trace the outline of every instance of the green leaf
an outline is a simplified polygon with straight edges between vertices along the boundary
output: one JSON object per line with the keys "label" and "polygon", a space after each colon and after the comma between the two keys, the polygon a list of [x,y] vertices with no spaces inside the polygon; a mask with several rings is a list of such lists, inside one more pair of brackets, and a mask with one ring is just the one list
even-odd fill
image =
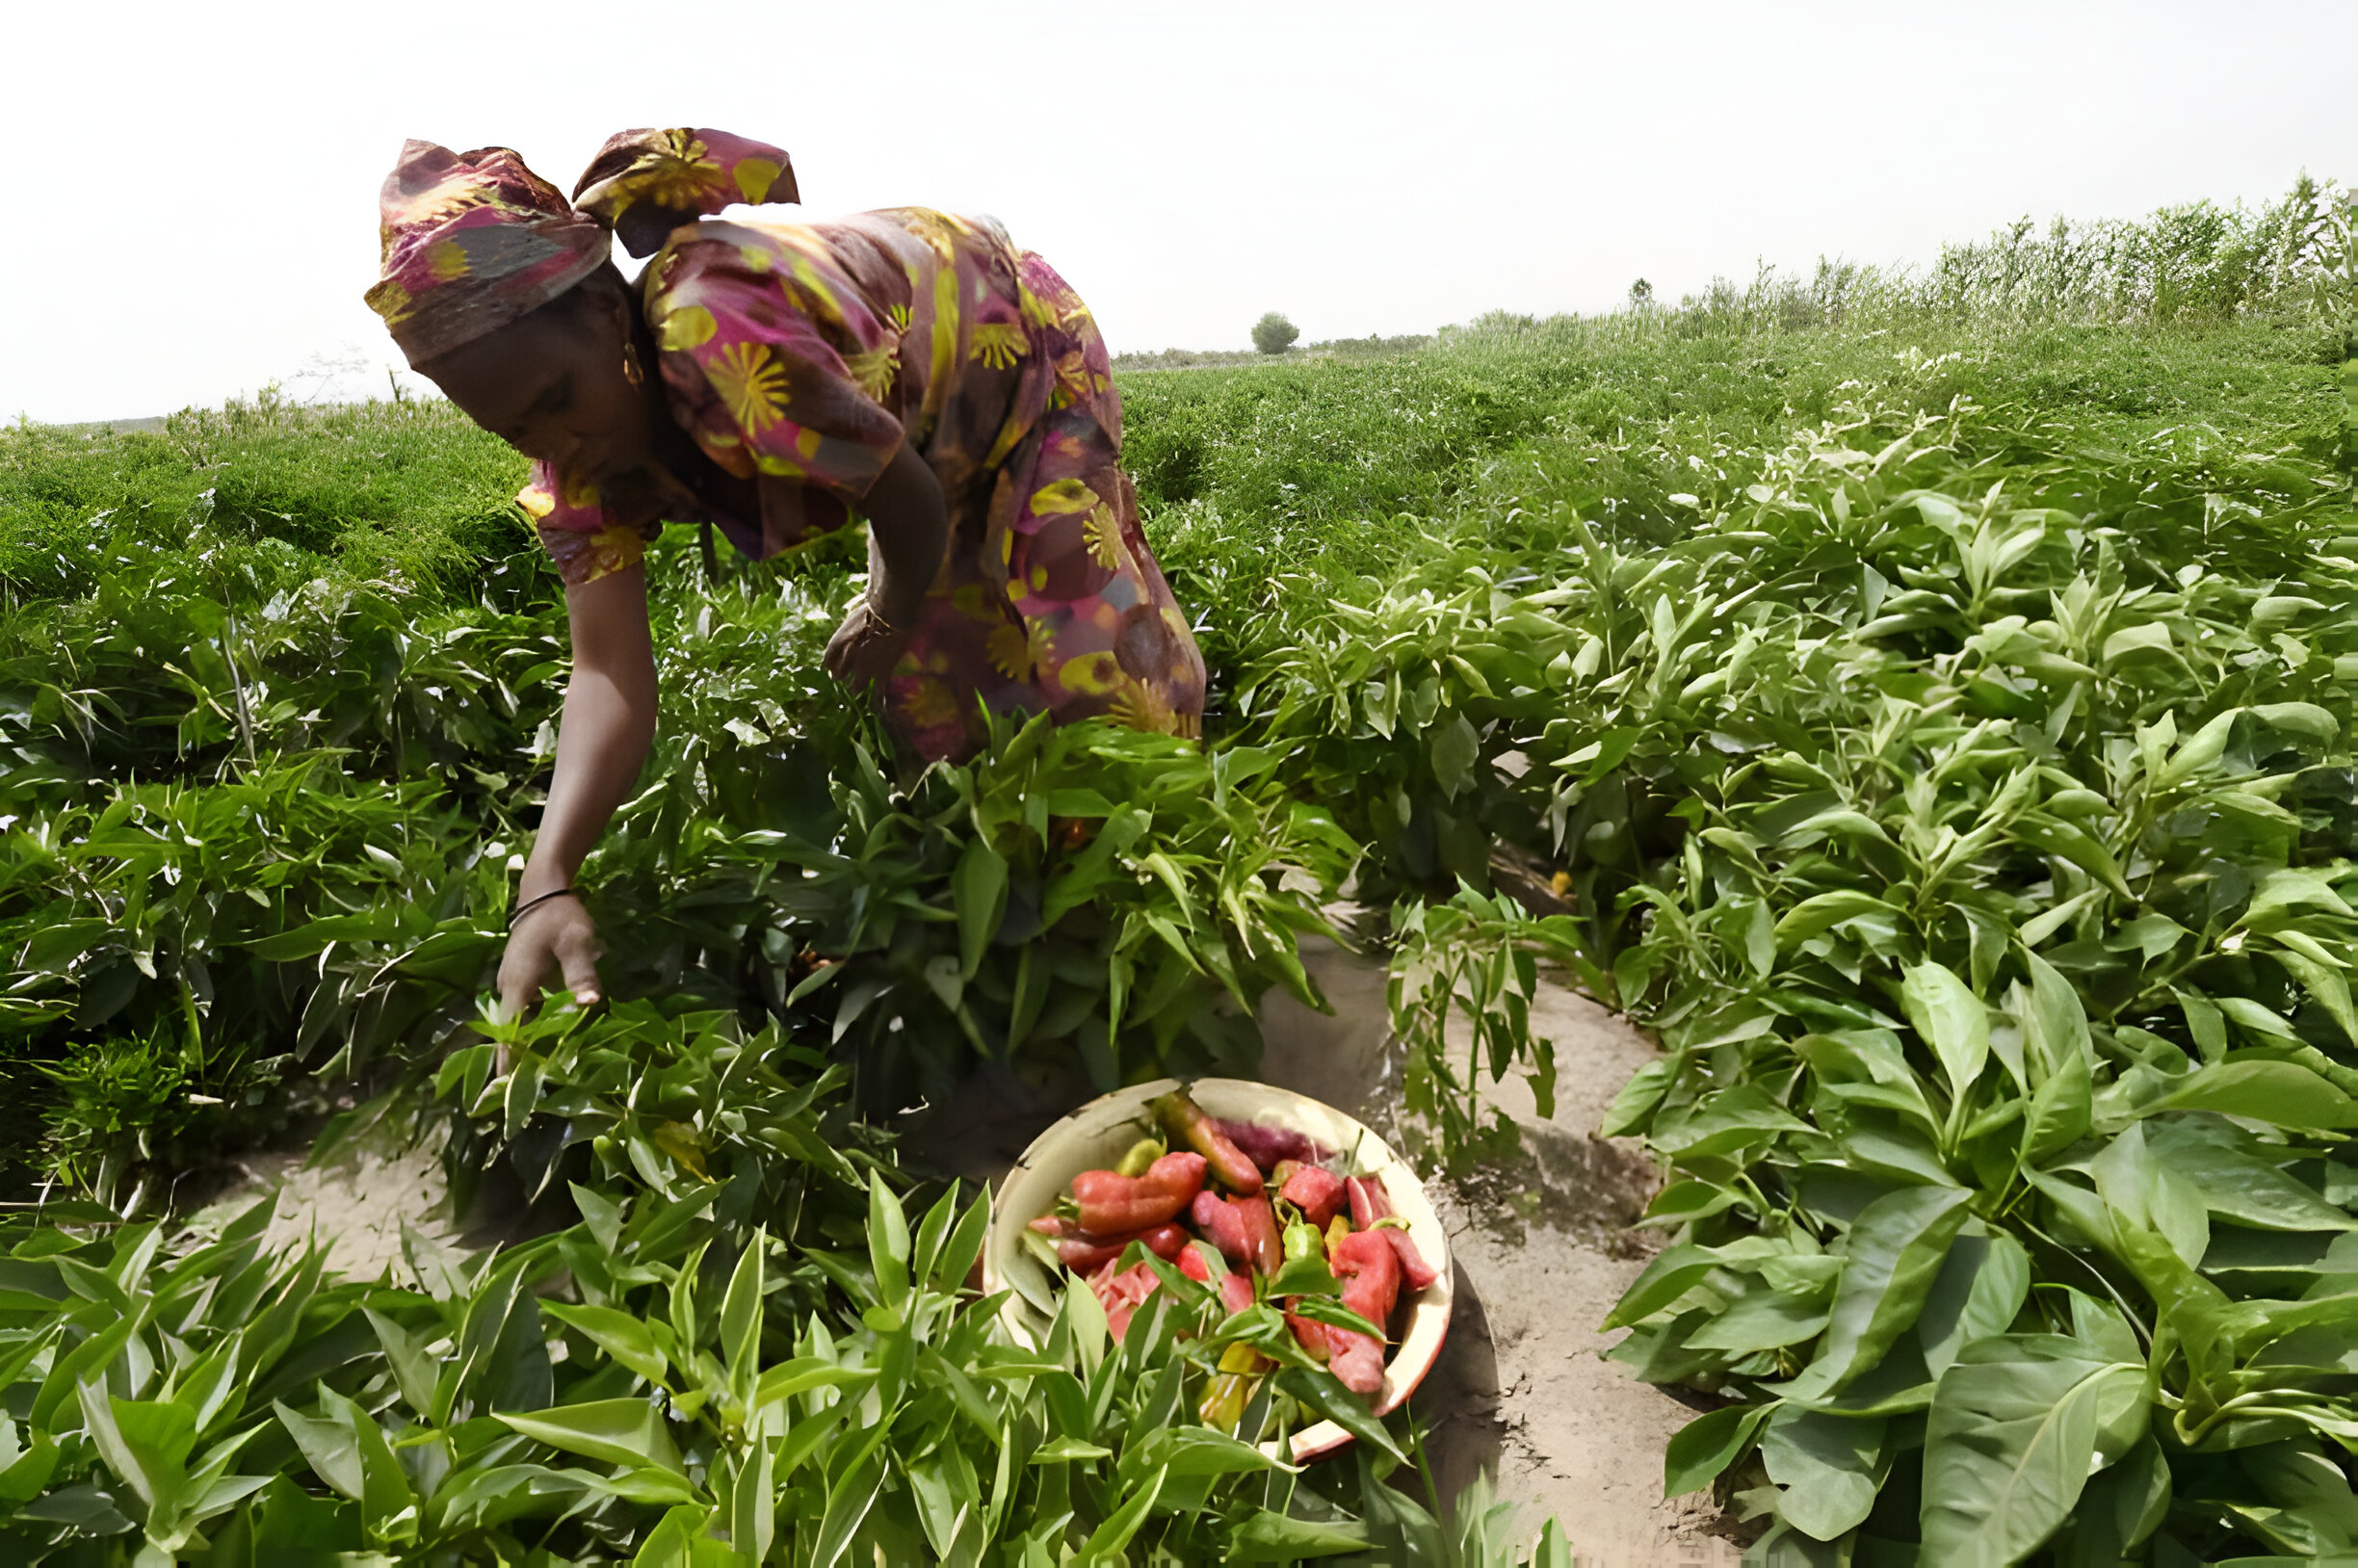
{"label": "green leaf", "polygon": [[584,1334],[607,1354],[638,1375],[660,1387],[665,1383],[669,1372],[668,1356],[658,1344],[651,1322],[616,1309],[592,1305],[575,1305],[544,1299],[539,1309],[547,1316]]}
{"label": "green leaf", "polygon": [[1712,1482],[1746,1450],[1762,1424],[1778,1406],[1774,1404],[1732,1404],[1695,1418],[1674,1434],[1665,1449],[1664,1497],[1669,1499],[1701,1489]]}
{"label": "green leaf", "polygon": [[1006,913],[1009,879],[1008,862],[979,833],[963,850],[954,876],[954,896],[959,938],[961,979],[972,981],[989,943],[1000,928]]}
{"label": "green leaf", "polygon": [[775,1530],[777,1503],[775,1493],[774,1462],[776,1450],[774,1440],[755,1439],[747,1462],[739,1468],[730,1486],[730,1528],[733,1555],[758,1563],[768,1560]]}
{"label": "green leaf", "polygon": [[2088,1169],[2106,1205],[2132,1227],[2159,1234],[2188,1268],[2198,1266],[2209,1244],[2208,1214],[2200,1192],[2187,1176],[2170,1163],[2155,1158],[2146,1141],[2144,1125],[2132,1123],[2090,1162]]}
{"label": "green leaf", "polygon": [[1762,1459],[1770,1478],[1782,1491],[1776,1506],[1779,1516],[1801,1532],[1821,1541],[1834,1541],[1863,1523],[1874,1503],[1885,1428],[1884,1421],[1821,1413],[1788,1405],[1780,1407],[1760,1435]]}
{"label": "green leaf", "polygon": [[1734,1357],[1811,1340],[1826,1326],[1830,1312],[1821,1294],[1796,1294],[1770,1288],[1751,1291],[1686,1340],[1690,1348],[1724,1350]]}
{"label": "green leaf", "polygon": [[1434,776],[1446,795],[1453,799],[1461,793],[1471,779],[1474,767],[1480,756],[1480,737],[1462,711],[1453,710],[1449,719],[1428,731],[1428,754]]}
{"label": "green leaf", "polygon": [[[2122,1460],[2090,1477],[2074,1511],[2075,1522],[2065,1550],[2057,1554],[2064,1568],[2112,1568],[2145,1543],[2160,1527],[2167,1513],[2173,1495],[2170,1467],[2157,1441],[2150,1434]],[[2266,1562],[2280,1565],[2285,1559],[2270,1557]]]}
{"label": "green leaf", "polygon": [[1677,1243],[1657,1254],[1638,1274],[1601,1326],[1608,1331],[1637,1324],[1677,1300],[1719,1265],[1719,1255],[1696,1243]]}
{"label": "green leaf", "polygon": [[759,1353],[763,1320],[764,1257],[768,1245],[767,1227],[756,1227],[743,1250],[724,1295],[721,1316],[721,1354],[732,1396],[742,1405],[751,1400],[759,1370]]}
{"label": "green leaf", "polygon": [[1664,1058],[1645,1063],[1616,1094],[1603,1116],[1598,1136],[1611,1137],[1645,1132],[1660,1103],[1677,1076],[1678,1064],[1675,1058]]}
{"label": "green leaf", "polygon": [[1257,1447],[1215,1428],[1189,1425],[1163,1428],[1156,1451],[1160,1462],[1172,1477],[1183,1477],[1247,1474],[1273,1468],[1279,1463]]}
{"label": "green leaf", "polygon": [[2358,1228],[2358,1221],[2271,1162],[2245,1151],[2239,1134],[2222,1124],[2196,1118],[2145,1123],[2145,1139],[2157,1163],[2191,1184],[2208,1211],[2243,1226],[2279,1231],[2346,1231]]}
{"label": "green leaf", "polygon": [[351,1435],[358,1460],[362,1483],[357,1501],[361,1503],[364,1527],[378,1533],[415,1503],[411,1487],[381,1428],[372,1417],[352,1400],[324,1388],[320,1391],[322,1408]]}
{"label": "green leaf", "polygon": [[983,1194],[968,1205],[952,1230],[933,1267],[930,1287],[937,1292],[953,1292],[964,1286],[986,1239],[989,1218],[990,1195],[987,1188]]}
{"label": "green leaf", "polygon": [[2092,1126],[2093,1083],[2085,1061],[2073,1060],[2039,1084],[2032,1095],[2025,1117],[2019,1158],[2025,1165],[2038,1165],[2086,1137]]}
{"label": "green leaf", "polygon": [[2272,728],[2297,735],[2321,745],[2330,745],[2339,734],[2339,722],[2329,711],[2312,703],[2293,701],[2254,704],[2249,710],[2257,719]]}
{"label": "green leaf", "polygon": [[1113,1450],[1068,1435],[1061,1435],[1050,1439],[1033,1451],[1028,1462],[1032,1464],[1048,1464],[1093,1461],[1113,1457]]}
{"label": "green leaf", "polygon": [[1926,1426],[1921,1520],[1925,1559],[1958,1568],[2005,1568],[2030,1555],[2065,1521],[2101,1455],[2100,1442],[2124,1439],[2123,1451],[2142,1435],[2146,1399],[2143,1365],[2108,1361],[2080,1341],[2057,1336],[2029,1335],[1986,1339],[1966,1346],[1939,1383]]}
{"label": "green leaf", "polygon": [[2217,715],[2181,745],[2154,778],[2156,790],[2168,790],[2183,784],[2216,764],[2224,754],[2234,720],[2241,709],[2230,709]]}
{"label": "green leaf", "polygon": [[1140,1484],[1133,1484],[1124,1503],[1090,1534],[1080,1553],[1083,1562],[1096,1562],[1114,1558],[1123,1554],[1161,1494],[1166,1476],[1166,1470],[1157,1469]]}
{"label": "green leaf", "polygon": [[131,1401],[111,1398],[95,1385],[82,1383],[78,1391],[89,1432],[108,1467],[137,1494],[153,1515],[170,1516],[179,1504],[186,1477],[185,1466],[196,1439],[194,1414],[178,1404]]}
{"label": "green leaf", "polygon": [[2296,1130],[2327,1130],[2358,1125],[2358,1110],[2341,1089],[2309,1069],[2287,1061],[2241,1059],[2205,1065],[2184,1076],[2172,1090],[2148,1109],[2147,1114],[2182,1110],[2209,1111]]}
{"label": "green leaf", "polygon": [[1270,1280],[1265,1295],[1272,1299],[1291,1296],[1339,1297],[1343,1289],[1342,1283],[1333,1273],[1322,1252],[1287,1261]]}
{"label": "green leaf", "polygon": [[1814,1401],[1840,1391],[1849,1380],[1880,1361],[1895,1341],[1915,1322],[1957,1232],[1967,1216],[1968,1194],[1963,1189],[1922,1187],[1888,1193],[1868,1205],[1853,1222],[1825,1341],[1819,1357],[1785,1389],[1790,1398]]}
{"label": "green leaf", "polygon": [[1373,1416],[1362,1398],[1345,1388],[1331,1373],[1288,1367],[1277,1373],[1277,1383],[1319,1416],[1336,1423],[1363,1443],[1402,1463],[1408,1458],[1383,1423]]}
{"label": "green leaf", "polygon": [[1915,1328],[1929,1371],[1936,1379],[1952,1364],[1963,1346],[2008,1331],[2027,1298],[2032,1275],[2030,1256],[2020,1243],[2004,1232],[1991,1232],[1975,1221],[1956,1237],[1931,1288]]}
{"label": "green leaf", "polygon": [[1221,1560],[1234,1563],[1285,1562],[1363,1552],[1372,1544],[1363,1530],[1294,1518],[1263,1507],[1231,1533]]}
{"label": "green leaf", "polygon": [[1840,924],[1855,919],[1879,917],[1896,923],[1901,912],[1884,901],[1860,891],[1844,889],[1809,897],[1796,903],[1780,918],[1774,931],[1779,950],[1790,949]]}
{"label": "green leaf", "polygon": [[1986,1063],[1990,1049],[1990,1032],[1987,1009],[1982,1003],[1951,970],[1936,962],[1929,961],[1905,969],[1900,1000],[1909,1023],[1933,1051],[1943,1066],[1953,1103],[1961,1103]]}
{"label": "green leaf", "polygon": [[912,1243],[904,1213],[897,1196],[889,1189],[880,1174],[871,1173],[869,1184],[868,1248],[881,1304],[897,1311],[909,1294],[908,1265]]}
{"label": "green leaf", "polygon": [[2031,981],[2026,992],[2018,991],[2024,1035],[2030,1050],[2034,1076],[2040,1078],[2072,1071],[2084,1082],[2094,1065],[2094,1055],[2084,1008],[2077,992],[2051,964],[2034,954],[2025,954],[2025,963]]}
{"label": "green leaf", "polygon": [[[389,1318],[372,1309],[364,1309],[365,1317],[377,1332],[378,1338],[402,1397],[416,1410],[422,1412],[432,1409],[437,1371],[424,1345]],[[544,1303],[544,1312],[554,1305]]]}
{"label": "green leaf", "polygon": [[357,1440],[350,1425],[334,1419],[306,1416],[274,1400],[273,1409],[316,1476],[331,1489],[349,1500],[360,1501],[366,1493],[366,1476]]}
{"label": "green leaf", "polygon": [[650,1466],[685,1475],[685,1471],[659,1409],[644,1398],[615,1398],[559,1406],[531,1415],[495,1413],[493,1418],[518,1433],[561,1451],[632,1467]]}

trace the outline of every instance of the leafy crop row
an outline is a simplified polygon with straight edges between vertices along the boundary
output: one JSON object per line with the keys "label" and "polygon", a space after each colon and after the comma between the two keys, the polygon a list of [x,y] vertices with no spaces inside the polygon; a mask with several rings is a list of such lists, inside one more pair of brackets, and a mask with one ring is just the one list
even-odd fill
{"label": "leafy crop row", "polygon": [[[1671,1492],[1720,1482],[1742,1512],[1768,1521],[1763,1561],[2185,1561],[2346,1551],[2358,1512],[2343,1461],[2358,1433],[2345,1358],[2358,1309],[2340,1238],[2357,1225],[2344,1149],[2358,1117],[2358,1015],[2350,1001],[2358,814],[2358,521],[2342,474],[2291,457],[2189,451],[2199,461],[1963,461],[1961,425],[1856,420],[1733,477],[1683,539],[1641,555],[1580,530],[1558,581],[1392,596],[1295,654],[1272,729],[1300,723],[1320,775],[1353,767],[1394,701],[1381,649],[1431,673],[1423,746],[1393,757],[1397,822],[1479,789],[1506,795],[1567,854],[1580,914],[1533,925],[1467,894],[1427,934],[1412,974],[1454,974],[1456,999],[1511,1008],[1529,982],[1485,954],[1503,940],[1555,953],[1660,1031],[1666,1053],[1620,1094],[1605,1131],[1644,1134],[1672,1176],[1647,1216],[1674,1235],[1613,1313],[1638,1374],[1728,1397],[1671,1447]],[[1454,1087],[1520,1060],[1510,1031],[1477,1035],[1477,1060],[1456,1067],[1431,1003],[1407,1020],[1429,1081]]]}

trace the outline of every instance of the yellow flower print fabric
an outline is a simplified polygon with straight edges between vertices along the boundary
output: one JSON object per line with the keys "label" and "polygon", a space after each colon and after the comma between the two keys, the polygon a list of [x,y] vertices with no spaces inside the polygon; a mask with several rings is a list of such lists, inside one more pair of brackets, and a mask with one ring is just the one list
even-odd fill
{"label": "yellow flower print fabric", "polygon": [[[674,229],[641,280],[670,412],[712,467],[682,482],[711,502],[708,517],[747,554],[763,559],[842,527],[904,441],[928,460],[950,505],[950,546],[905,656],[882,686],[887,719],[928,759],[966,755],[984,735],[983,709],[1097,718],[1181,736],[1199,732],[1204,688],[1203,661],[1139,527],[1135,495],[1119,465],[1121,412],[1104,344],[1086,306],[1042,257],[1016,249],[995,223],[912,207],[807,225],[702,221]],[[638,535],[608,515],[593,497],[539,470],[524,500],[568,584],[589,580],[635,562]]]}

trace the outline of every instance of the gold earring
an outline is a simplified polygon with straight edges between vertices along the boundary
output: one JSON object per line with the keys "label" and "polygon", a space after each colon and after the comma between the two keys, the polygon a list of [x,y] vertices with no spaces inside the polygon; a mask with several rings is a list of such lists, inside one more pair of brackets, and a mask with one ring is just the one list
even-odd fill
{"label": "gold earring", "polygon": [[634,344],[626,342],[623,348],[622,372],[626,380],[635,388],[643,385],[643,371]]}

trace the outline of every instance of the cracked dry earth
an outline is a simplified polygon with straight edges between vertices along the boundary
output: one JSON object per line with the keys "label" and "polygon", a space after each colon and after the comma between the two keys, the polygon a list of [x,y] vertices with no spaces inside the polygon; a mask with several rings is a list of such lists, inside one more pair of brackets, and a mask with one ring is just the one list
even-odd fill
{"label": "cracked dry earth", "polygon": [[[1452,1492],[1488,1471],[1527,1538],[1549,1514],[1560,1520],[1583,1568],[1736,1568],[1742,1556],[1717,1510],[1697,1499],[1665,1503],[1660,1495],[1663,1448],[1695,1411],[1601,1357],[1611,1339],[1596,1328],[1660,1240],[1631,1228],[1658,1181],[1636,1142],[1592,1137],[1613,1093],[1655,1051],[1642,1032],[1586,998],[1543,980],[1532,1024],[1558,1048],[1557,1114],[1542,1120],[1518,1081],[1495,1093],[1524,1133],[1522,1158],[1471,1183],[1429,1188],[1451,1235],[1458,1290],[1445,1355],[1417,1395],[1443,1489]],[[213,1207],[216,1215],[262,1197],[275,1203],[272,1239],[293,1244],[315,1235],[328,1244],[329,1267],[356,1276],[408,1278],[404,1228],[419,1236],[425,1254],[513,1238],[511,1225],[462,1224],[452,1215],[435,1149],[388,1150],[363,1142],[330,1164],[306,1169],[299,1153],[248,1157],[245,1181]],[[1264,1078],[1356,1114],[1388,1137],[1398,1094],[1380,966],[1332,949],[1308,956],[1334,1011],[1321,1015],[1278,996],[1266,1009]],[[1032,1085],[988,1069],[904,1142],[904,1153],[929,1155],[944,1172],[997,1181],[1037,1133],[1089,1095],[1077,1079]]]}

